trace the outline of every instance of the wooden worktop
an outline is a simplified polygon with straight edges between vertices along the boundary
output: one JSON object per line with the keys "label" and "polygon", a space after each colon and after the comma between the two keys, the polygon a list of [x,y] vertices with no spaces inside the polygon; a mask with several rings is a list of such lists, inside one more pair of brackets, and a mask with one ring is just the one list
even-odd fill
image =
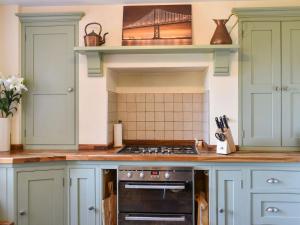
{"label": "wooden worktop", "polygon": [[5,221],[0,221],[0,225],[14,225],[14,223],[13,222]]}
{"label": "wooden worktop", "polygon": [[61,151],[55,150],[51,151],[49,150],[45,151],[31,150],[21,151],[10,153],[0,153],[0,164],[16,164],[25,163],[42,162],[65,161],[163,161],[186,162],[215,162],[232,163],[255,162],[262,162],[266,163],[279,162],[283,163],[290,162],[300,162],[300,152],[289,152],[285,153],[267,152],[259,152],[241,151],[228,155],[220,155],[213,152],[202,152],[197,155],[132,155],[116,154],[119,149],[110,149],[112,150],[92,151]]}

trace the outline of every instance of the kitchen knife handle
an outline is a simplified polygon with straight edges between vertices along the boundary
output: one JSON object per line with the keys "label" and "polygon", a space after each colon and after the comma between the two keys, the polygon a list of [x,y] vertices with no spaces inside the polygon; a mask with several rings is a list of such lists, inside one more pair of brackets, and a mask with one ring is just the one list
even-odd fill
{"label": "kitchen knife handle", "polygon": [[221,124],[220,126],[219,118],[217,117],[215,117],[215,120],[218,128],[221,129]]}
{"label": "kitchen knife handle", "polygon": [[229,129],[228,120],[226,116],[227,115],[223,115],[223,121],[226,128]]}
{"label": "kitchen knife handle", "polygon": [[224,133],[224,128],[225,128],[223,120],[223,119],[220,115],[220,124],[222,133]]}

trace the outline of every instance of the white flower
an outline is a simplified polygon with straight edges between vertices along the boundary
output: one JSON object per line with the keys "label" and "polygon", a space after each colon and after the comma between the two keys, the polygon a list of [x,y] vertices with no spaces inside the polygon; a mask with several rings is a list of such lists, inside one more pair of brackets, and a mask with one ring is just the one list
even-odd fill
{"label": "white flower", "polygon": [[19,78],[15,76],[13,76],[5,80],[1,80],[3,81],[3,85],[4,85],[6,89],[11,90],[16,90],[16,92],[27,91],[28,91],[28,90],[24,84],[23,85],[24,78]]}

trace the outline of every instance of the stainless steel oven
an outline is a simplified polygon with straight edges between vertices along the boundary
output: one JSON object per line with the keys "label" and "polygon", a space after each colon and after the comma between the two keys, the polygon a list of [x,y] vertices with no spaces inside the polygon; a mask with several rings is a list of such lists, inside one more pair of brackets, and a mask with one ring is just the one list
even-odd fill
{"label": "stainless steel oven", "polygon": [[119,181],[118,188],[119,225],[193,225],[193,172],[192,168],[155,168],[119,167],[118,177]]}

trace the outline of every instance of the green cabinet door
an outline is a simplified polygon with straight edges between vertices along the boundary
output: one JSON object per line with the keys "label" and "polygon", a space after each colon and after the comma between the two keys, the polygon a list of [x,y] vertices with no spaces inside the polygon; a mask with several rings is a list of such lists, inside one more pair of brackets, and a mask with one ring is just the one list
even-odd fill
{"label": "green cabinet door", "polygon": [[19,225],[64,225],[64,182],[64,170],[46,170],[44,171],[38,171],[22,172],[18,173],[17,180],[17,210],[18,208],[17,223]]}
{"label": "green cabinet door", "polygon": [[[242,200],[242,196],[241,189],[242,191],[241,182],[241,171],[221,170],[216,171],[217,186],[216,191],[217,189],[217,225],[238,225],[245,224],[245,221],[243,221],[243,215],[242,204],[243,206]],[[244,203],[244,211],[246,207]]]}
{"label": "green cabinet door", "polygon": [[68,145],[76,145],[75,118],[75,56],[73,50],[75,43],[75,26],[71,25],[51,25],[49,26],[26,26],[24,31],[26,36],[24,54],[25,77],[29,90],[24,99],[25,107],[25,142],[26,146],[32,146],[37,145],[41,146]]}
{"label": "green cabinet door", "polygon": [[96,208],[96,191],[95,184],[96,186],[95,169],[70,169],[70,198],[69,202],[70,212],[69,221],[70,219],[70,225],[96,225],[96,212],[100,210]]}
{"label": "green cabinet door", "polygon": [[300,146],[300,21],[296,21],[292,22],[282,22],[282,146]]}
{"label": "green cabinet door", "polygon": [[280,89],[281,85],[281,43],[280,39],[281,35],[280,26],[280,22],[244,22],[242,28],[242,49],[241,53],[242,71],[242,108],[243,146],[281,146],[281,93]]}

